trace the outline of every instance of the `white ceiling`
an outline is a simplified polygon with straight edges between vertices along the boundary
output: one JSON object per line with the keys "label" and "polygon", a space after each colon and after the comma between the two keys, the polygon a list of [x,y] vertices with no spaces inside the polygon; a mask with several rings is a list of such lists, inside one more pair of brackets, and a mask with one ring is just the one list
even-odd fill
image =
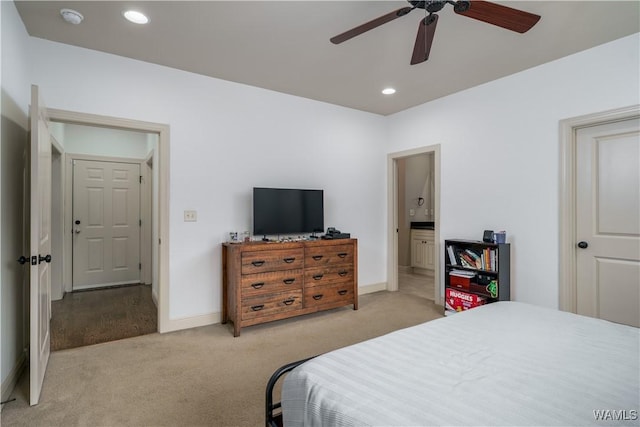
{"label": "white ceiling", "polygon": [[[640,1],[502,1],[495,2],[543,16],[528,33],[520,34],[455,14],[449,4],[439,14],[439,21],[429,60],[423,64],[409,65],[419,21],[425,14],[420,9],[339,45],[330,44],[329,38],[370,20],[407,5],[406,1],[118,1],[14,1],[28,32],[32,36],[101,51],[232,81],[379,114],[386,115],[602,44],[640,31]],[[127,8],[137,9],[150,16],[150,23],[142,26],[129,23],[120,15]],[[79,25],[67,24],[58,13],[64,7],[78,10],[86,19]],[[394,86],[398,92],[390,97],[379,93],[386,86]]]}

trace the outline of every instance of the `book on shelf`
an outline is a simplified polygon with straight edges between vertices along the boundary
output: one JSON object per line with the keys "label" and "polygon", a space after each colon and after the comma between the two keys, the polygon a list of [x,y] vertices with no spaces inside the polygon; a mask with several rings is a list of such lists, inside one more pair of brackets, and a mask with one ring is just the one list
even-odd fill
{"label": "book on shelf", "polygon": [[459,265],[459,264],[456,257],[455,256],[453,248],[451,245],[448,245],[447,247],[447,251],[449,258],[449,263],[452,265]]}
{"label": "book on shelf", "polygon": [[456,245],[447,245],[446,249],[450,265],[486,271],[497,271],[498,268],[497,263],[497,249],[488,247],[475,249],[457,247]]}

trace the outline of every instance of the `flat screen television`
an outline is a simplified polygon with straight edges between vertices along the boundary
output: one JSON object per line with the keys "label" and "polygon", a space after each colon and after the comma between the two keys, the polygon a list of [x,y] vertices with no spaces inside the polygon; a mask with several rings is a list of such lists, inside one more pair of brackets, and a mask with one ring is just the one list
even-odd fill
{"label": "flat screen television", "polygon": [[270,188],[254,187],[253,192],[253,235],[279,235],[301,233],[314,233],[324,231],[323,190],[292,189]]}

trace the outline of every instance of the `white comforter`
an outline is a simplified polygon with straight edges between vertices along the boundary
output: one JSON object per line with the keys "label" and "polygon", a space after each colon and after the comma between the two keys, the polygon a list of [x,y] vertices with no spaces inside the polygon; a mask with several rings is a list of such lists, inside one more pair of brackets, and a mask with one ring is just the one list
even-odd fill
{"label": "white comforter", "polygon": [[425,426],[436,425],[533,426],[640,425],[640,329],[516,302],[499,302],[402,330],[317,357],[292,371],[284,380],[282,395],[284,426]]}

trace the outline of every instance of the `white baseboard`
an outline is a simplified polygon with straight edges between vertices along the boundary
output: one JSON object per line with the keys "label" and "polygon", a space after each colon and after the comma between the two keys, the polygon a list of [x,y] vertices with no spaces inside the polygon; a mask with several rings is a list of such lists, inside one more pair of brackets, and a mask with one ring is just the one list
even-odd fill
{"label": "white baseboard", "polygon": [[152,300],[155,306],[158,307],[158,296],[156,292],[155,292],[152,287]]}
{"label": "white baseboard", "polygon": [[435,273],[436,272],[432,269],[424,269],[416,267],[413,267],[411,272],[414,274],[420,275],[429,276],[433,277]]}
{"label": "white baseboard", "polygon": [[218,312],[216,313],[211,313],[197,316],[187,317],[175,319],[169,319],[168,326],[164,332],[170,332],[187,329],[221,323],[222,314]]}
{"label": "white baseboard", "polygon": [[398,272],[407,273],[411,273],[413,268],[414,267],[408,266],[398,265]]}
{"label": "white baseboard", "polygon": [[358,287],[358,295],[362,295],[376,292],[380,291],[387,290],[387,284],[386,282],[382,282],[380,283],[368,285]]}
{"label": "white baseboard", "polygon": [[[17,362],[12,370],[7,377],[2,383],[1,388],[1,392],[0,396],[2,401],[7,400],[13,391],[26,365],[26,357],[24,353],[23,353]],[[0,409],[1,412],[1,406]]]}

